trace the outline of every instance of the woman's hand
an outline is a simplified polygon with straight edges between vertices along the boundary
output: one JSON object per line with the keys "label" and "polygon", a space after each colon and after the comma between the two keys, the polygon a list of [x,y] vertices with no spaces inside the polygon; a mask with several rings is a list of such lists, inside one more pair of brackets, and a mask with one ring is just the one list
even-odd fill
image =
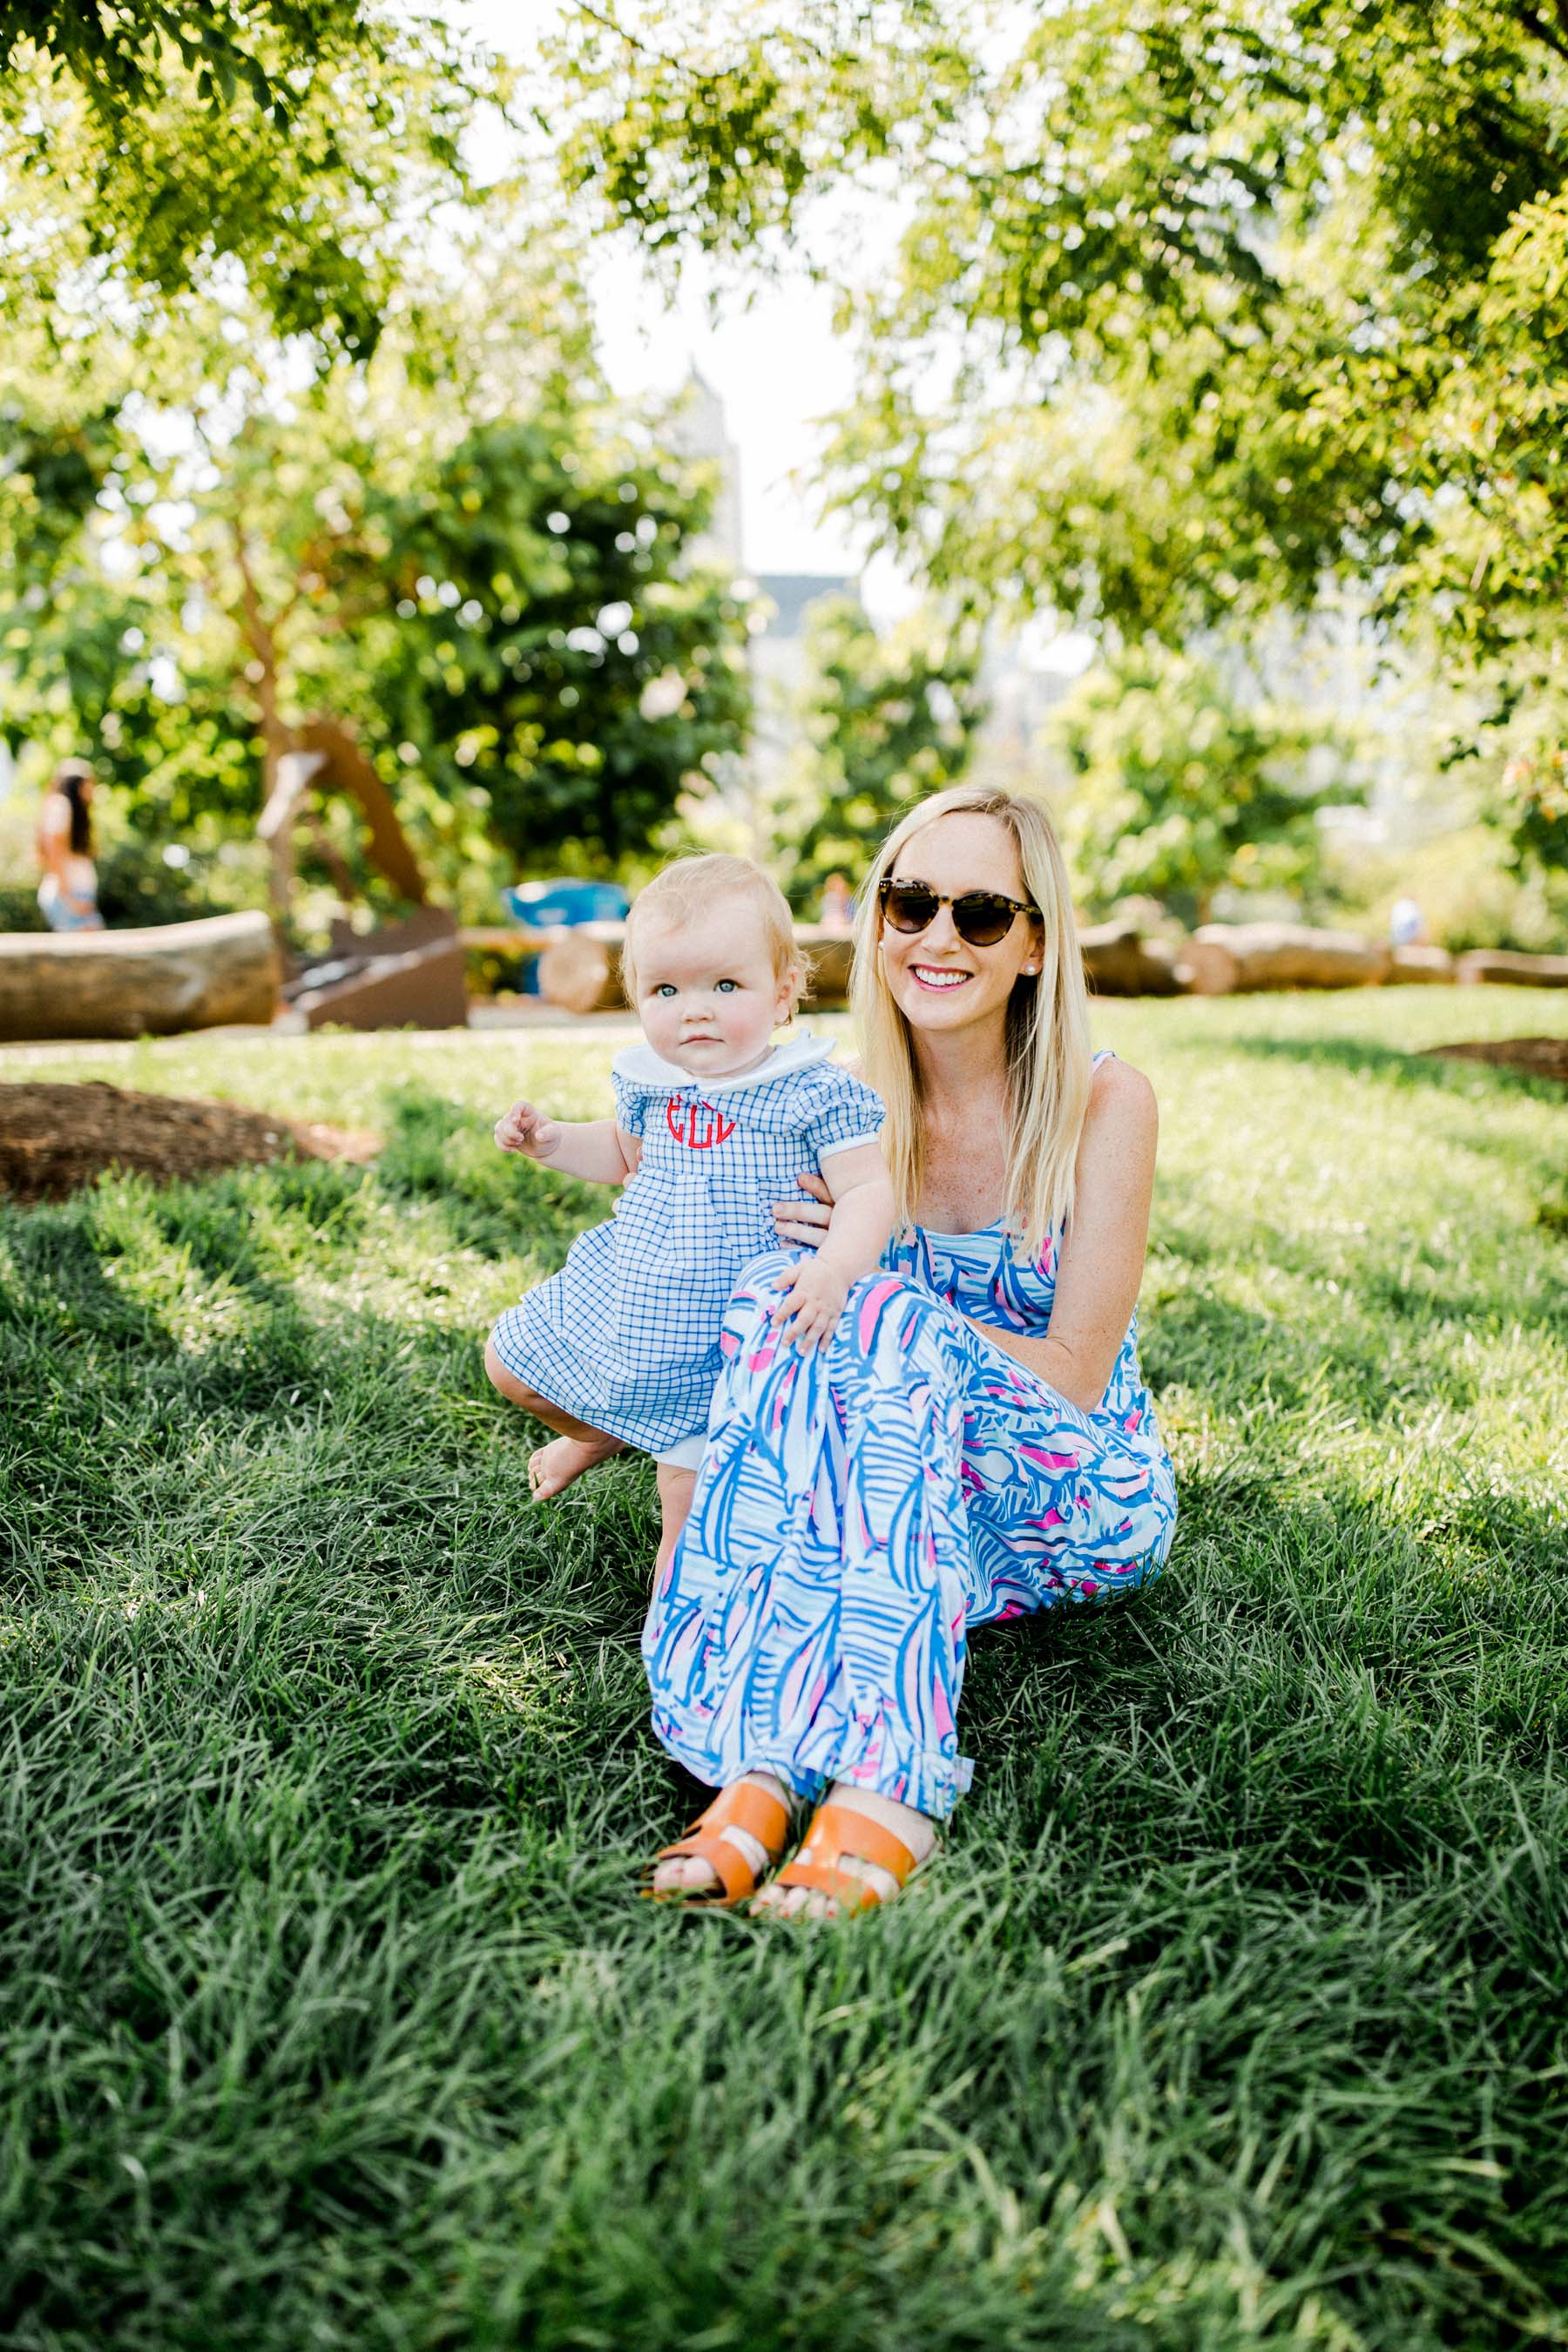
{"label": "woman's hand", "polygon": [[558,1147],[561,1139],[561,1126],[526,1100],[520,1100],[510,1108],[494,1128],[494,1140],[502,1150],[522,1154],[536,1160],[548,1160]]}
{"label": "woman's hand", "polygon": [[780,1240],[789,1245],[816,1250],[825,1240],[832,1209],[831,1196],[820,1175],[805,1172],[796,1181],[809,1198],[773,1202],[773,1216]]}

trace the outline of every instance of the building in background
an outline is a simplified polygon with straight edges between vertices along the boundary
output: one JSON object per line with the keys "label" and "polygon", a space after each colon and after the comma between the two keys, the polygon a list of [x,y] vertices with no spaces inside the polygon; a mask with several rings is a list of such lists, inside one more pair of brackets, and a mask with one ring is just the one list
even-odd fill
{"label": "building in background", "polygon": [[716,477],[711,514],[707,530],[691,544],[696,562],[739,573],[743,570],[742,530],[740,456],[738,446],[729,436],[723,406],[719,396],[692,362],[677,403],[668,430],[669,445],[679,456],[713,467]]}
{"label": "building in background", "polygon": [[798,702],[805,674],[805,634],[810,610],[823,600],[859,594],[856,574],[784,572],[750,575],[745,572],[741,513],[739,451],[728,431],[723,404],[693,362],[680,397],[670,438],[679,454],[714,467],[717,478],[710,524],[693,550],[698,559],[729,570],[747,593],[754,592],[758,603],[749,647],[756,719],[749,753],[732,772],[716,779],[719,795],[745,843],[746,854],[765,858],[772,830],[768,814],[804,737]]}

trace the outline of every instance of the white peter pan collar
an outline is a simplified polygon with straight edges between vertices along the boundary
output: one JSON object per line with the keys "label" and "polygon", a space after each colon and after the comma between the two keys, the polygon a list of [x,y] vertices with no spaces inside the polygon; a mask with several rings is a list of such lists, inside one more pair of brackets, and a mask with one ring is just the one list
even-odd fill
{"label": "white peter pan collar", "polygon": [[707,1076],[696,1075],[659,1056],[646,1042],[630,1046],[616,1056],[612,1066],[616,1076],[651,1089],[672,1092],[696,1087],[707,1096],[721,1092],[726,1094],[773,1081],[826,1060],[834,1051],[834,1041],[806,1034],[774,1048],[758,1066],[732,1076]]}

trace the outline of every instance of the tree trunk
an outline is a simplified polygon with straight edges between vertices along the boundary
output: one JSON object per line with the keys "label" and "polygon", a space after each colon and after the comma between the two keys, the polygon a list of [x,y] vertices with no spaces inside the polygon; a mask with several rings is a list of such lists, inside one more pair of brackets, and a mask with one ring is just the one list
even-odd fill
{"label": "tree trunk", "polygon": [[235,557],[241,582],[240,629],[252,655],[253,683],[259,711],[263,748],[263,814],[259,830],[269,852],[269,898],[279,940],[285,940],[290,912],[295,866],[291,823],[278,805],[283,758],[294,748],[290,732],[282,718],[279,695],[278,645],[274,622],[264,614],[250,563],[244,521],[237,515],[232,523]]}
{"label": "tree trunk", "polygon": [[1277,923],[1205,925],[1183,947],[1176,969],[1194,993],[1212,994],[1298,988],[1336,988],[1376,985],[1388,979],[1392,960],[1389,946],[1357,935]]}
{"label": "tree trunk", "polygon": [[0,1040],[68,1038],[127,1039],[223,1024],[269,1023],[276,1008],[279,971],[272,929],[266,914],[251,911],[153,928],[42,936],[32,934],[0,934]]}

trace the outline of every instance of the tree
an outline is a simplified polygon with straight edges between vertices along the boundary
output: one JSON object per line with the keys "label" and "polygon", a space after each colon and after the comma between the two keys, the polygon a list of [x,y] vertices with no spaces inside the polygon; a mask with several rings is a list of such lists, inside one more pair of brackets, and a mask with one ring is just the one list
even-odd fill
{"label": "tree", "polygon": [[1322,732],[1274,706],[1238,696],[1213,664],[1148,646],[1090,672],[1055,716],[1051,734],[1070,777],[1063,826],[1069,859],[1097,912],[1132,894],[1154,897],[1186,921],[1207,921],[1214,894],[1222,887],[1310,889],[1321,871],[1320,809],[1364,797],[1362,786],[1332,758]]}
{"label": "tree", "polygon": [[[1373,626],[1434,635],[1493,684],[1500,710],[1560,670],[1568,557],[1568,15],[1557,0],[1096,0],[969,21],[915,0],[665,0],[626,21],[598,3],[577,9],[556,57],[572,119],[566,168],[658,253],[777,254],[824,190],[897,171],[905,221],[895,262],[855,295],[863,327],[864,385],[830,452],[837,497],[943,592],[1046,606],[1133,643],[1150,629],[1175,646],[1199,629],[1238,631],[1279,604],[1310,608],[1327,576],[1352,577],[1368,592]],[[932,364],[947,361],[952,382],[932,396]]]}
{"label": "tree", "polygon": [[87,382],[99,333],[155,350],[218,285],[239,290],[272,334],[313,343],[319,357],[366,358],[406,289],[408,253],[420,241],[433,253],[449,238],[455,213],[490,195],[470,172],[467,151],[477,126],[506,105],[508,78],[496,60],[439,25],[335,0],[256,0],[253,5],[71,5],[21,9],[0,3],[0,295],[12,326],[34,331]]}
{"label": "tree", "polygon": [[803,908],[815,902],[830,873],[862,873],[875,848],[909,803],[960,779],[985,709],[978,681],[981,658],[980,633],[971,625],[945,625],[931,613],[919,614],[881,635],[857,600],[838,598],[814,607],[806,629],[806,677],[799,700],[807,742],[779,820],[781,848],[790,863],[789,894]]}
{"label": "tree", "polygon": [[[89,441],[61,428],[16,430],[0,512],[25,584],[3,619],[10,736],[51,735],[58,750],[89,743],[147,829],[186,841],[193,830],[253,825],[312,710],[349,719],[447,889],[496,843],[526,867],[574,842],[579,860],[613,865],[667,814],[679,789],[742,740],[747,713],[742,607],[723,583],[687,568],[687,546],[706,518],[706,497],[599,409],[568,404],[538,285],[514,272],[498,292],[512,348],[489,344],[481,317],[465,338],[466,377],[423,385],[393,335],[368,369],[333,369],[297,398],[279,401],[275,376],[237,363],[221,331],[187,403],[170,409],[127,398]],[[335,871],[368,883],[353,827],[329,821],[321,849]],[[509,394],[526,413],[484,419],[487,406]],[[283,911],[290,869],[279,854],[274,898]]]}
{"label": "tree", "polygon": [[687,549],[707,520],[707,501],[666,460],[576,420],[500,421],[473,431],[437,472],[385,511],[388,556],[377,571],[396,625],[383,632],[359,680],[357,700],[382,718],[383,759],[411,756],[447,803],[483,795],[491,834],[526,867],[557,856],[569,845],[576,861],[603,870],[644,846],[685,787],[698,786],[744,739],[750,707],[744,653],[746,607],[723,578],[689,568]]}
{"label": "tree", "polygon": [[[684,568],[702,498],[605,415],[583,294],[552,190],[521,178],[474,186],[460,142],[500,79],[431,27],[328,6],[195,11],[183,20],[193,40],[220,21],[263,44],[272,96],[211,94],[202,67],[159,45],[156,6],[94,20],[58,10],[48,23],[68,62],[88,43],[99,83],[22,59],[0,101],[0,184],[10,206],[0,261],[12,315],[0,408],[0,541],[9,558],[0,614],[7,730],[94,751],[148,827],[175,834],[253,824],[312,709],[351,718],[449,887],[495,834],[515,857],[542,855],[581,830],[588,858],[618,856],[744,722],[744,688],[730,656],[740,620],[725,591]],[[282,41],[319,22],[339,43],[309,58]],[[329,815],[320,848],[340,873],[358,861]],[[374,73],[343,73],[342,42],[363,35]],[[277,901],[288,895],[287,834],[278,833]],[[626,615],[605,642],[595,621],[617,606]],[[136,102],[109,107],[104,75]]]}
{"label": "tree", "polygon": [[378,33],[384,29],[360,0],[118,0],[107,10],[95,0],[55,0],[42,8],[37,0],[0,0],[0,74],[13,71],[19,56],[32,49],[68,74],[106,113],[146,100],[156,87],[163,57],[172,52],[193,75],[204,101],[234,104],[241,79],[258,107],[287,106],[273,80],[280,69],[310,68],[325,57],[374,50]]}

